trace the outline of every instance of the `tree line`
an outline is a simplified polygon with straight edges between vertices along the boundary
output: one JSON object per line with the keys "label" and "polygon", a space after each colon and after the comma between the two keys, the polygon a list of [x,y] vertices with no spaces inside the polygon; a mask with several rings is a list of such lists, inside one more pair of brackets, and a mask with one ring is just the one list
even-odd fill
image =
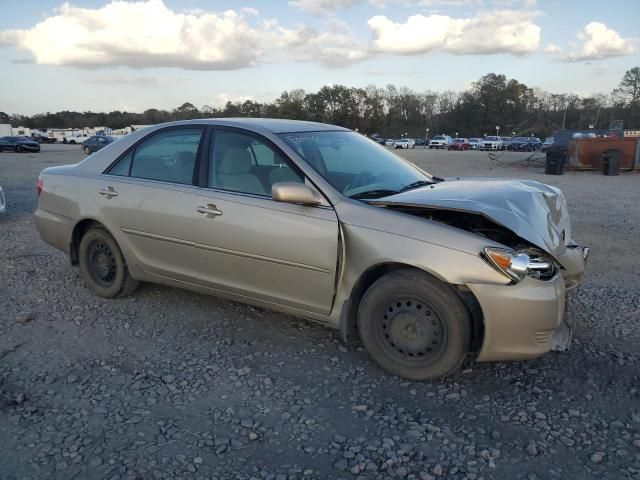
{"label": "tree line", "polygon": [[273,117],[324,122],[351,128],[369,135],[377,133],[385,137],[398,137],[406,133],[409,137],[424,138],[429,128],[429,136],[441,133],[469,137],[495,133],[498,125],[501,135],[526,135],[545,136],[558,129],[604,129],[623,124],[625,128],[640,128],[640,67],[635,67],[625,73],[618,87],[611,92],[583,97],[573,94],[553,94],[495,73],[486,74],[464,91],[425,92],[419,93],[404,87],[389,85],[383,88],[371,85],[361,88],[336,85],[325,86],[316,92],[307,92],[301,89],[287,90],[272,102],[260,102],[249,100],[238,102],[228,102],[221,109],[206,105],[199,108],[188,102],[172,110],[148,109],[141,113],[114,111],[108,113],[64,111],[31,115],[9,115],[0,111],[0,122],[32,128],[73,128],[107,126],[115,129],[133,125],[148,125],[177,120],[220,117]]}

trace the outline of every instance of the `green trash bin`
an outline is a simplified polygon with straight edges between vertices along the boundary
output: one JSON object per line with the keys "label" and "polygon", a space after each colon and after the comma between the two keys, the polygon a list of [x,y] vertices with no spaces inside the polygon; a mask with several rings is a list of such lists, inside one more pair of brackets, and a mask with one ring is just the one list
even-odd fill
{"label": "green trash bin", "polygon": [[615,176],[619,175],[620,169],[620,162],[622,154],[622,151],[618,149],[608,149],[603,151],[602,156],[602,167],[603,175],[611,176]]}
{"label": "green trash bin", "polygon": [[546,152],[545,174],[552,175],[563,175],[565,172],[567,153],[565,150],[550,150]]}

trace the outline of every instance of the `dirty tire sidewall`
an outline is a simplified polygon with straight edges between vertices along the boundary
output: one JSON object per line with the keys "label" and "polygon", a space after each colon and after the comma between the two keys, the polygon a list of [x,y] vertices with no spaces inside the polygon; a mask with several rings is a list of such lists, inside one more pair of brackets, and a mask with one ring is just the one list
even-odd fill
{"label": "dirty tire sidewall", "polygon": [[[105,229],[96,227],[91,229],[85,233],[81,240],[79,248],[79,260],[80,270],[84,280],[87,284],[97,295],[107,298],[113,298],[121,295],[127,286],[129,274],[123,255],[115,240]],[[116,265],[116,271],[114,280],[110,286],[105,286],[98,283],[94,278],[90,270],[88,263],[88,250],[91,244],[96,241],[104,242],[111,251]]]}
{"label": "dirty tire sidewall", "polygon": [[[471,332],[471,318],[465,305],[451,287],[435,278],[420,272],[409,270],[401,270],[384,276],[375,282],[366,292],[361,302],[358,313],[358,330],[363,344],[376,363],[387,372],[411,380],[429,380],[444,376],[456,370],[463,362],[469,351]],[[381,307],[396,295],[405,295],[417,297],[437,314],[446,332],[446,346],[439,356],[421,363],[403,360],[396,354],[390,355],[378,328],[375,323],[380,320],[378,313]]]}

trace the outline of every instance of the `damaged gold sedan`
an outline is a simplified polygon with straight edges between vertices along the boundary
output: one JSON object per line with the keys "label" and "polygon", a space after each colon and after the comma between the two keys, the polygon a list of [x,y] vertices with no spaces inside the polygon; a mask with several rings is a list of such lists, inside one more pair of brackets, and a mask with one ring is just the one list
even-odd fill
{"label": "damaged gold sedan", "polygon": [[534,181],[483,179],[442,179],[430,175],[355,132],[325,124],[271,119],[219,119],[186,121],[154,126],[131,134],[74,165],[46,168],[39,177],[36,223],[42,239],[68,254],[73,265],[78,265],[86,284],[102,297],[131,295],[140,281],[155,282],[216,295],[315,320],[339,329],[344,339],[358,336],[372,357],[385,371],[417,381],[450,374],[470,355],[480,361],[525,359],[542,355],[556,345],[565,348],[571,338],[564,318],[566,294],[580,284],[588,251],[573,242],[566,203],[560,190]]}

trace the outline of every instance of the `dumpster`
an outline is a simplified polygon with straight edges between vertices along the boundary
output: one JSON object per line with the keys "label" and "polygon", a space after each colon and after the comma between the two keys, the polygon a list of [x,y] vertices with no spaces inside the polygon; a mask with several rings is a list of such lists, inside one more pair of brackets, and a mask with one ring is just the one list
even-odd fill
{"label": "dumpster", "polygon": [[618,159],[619,171],[631,171],[635,169],[640,169],[640,165],[637,160],[640,145],[637,138],[605,137],[600,137],[596,138],[586,138],[574,139],[569,142],[566,166],[567,170],[595,170],[602,171],[604,154],[605,150],[619,150]]}
{"label": "dumpster", "polygon": [[565,150],[548,150],[546,153],[545,174],[552,175],[563,175],[565,171],[566,161],[567,156]]}
{"label": "dumpster", "polygon": [[602,154],[602,167],[603,175],[612,176],[619,175],[620,169],[620,161],[622,154],[621,150],[617,149],[605,149]]}

